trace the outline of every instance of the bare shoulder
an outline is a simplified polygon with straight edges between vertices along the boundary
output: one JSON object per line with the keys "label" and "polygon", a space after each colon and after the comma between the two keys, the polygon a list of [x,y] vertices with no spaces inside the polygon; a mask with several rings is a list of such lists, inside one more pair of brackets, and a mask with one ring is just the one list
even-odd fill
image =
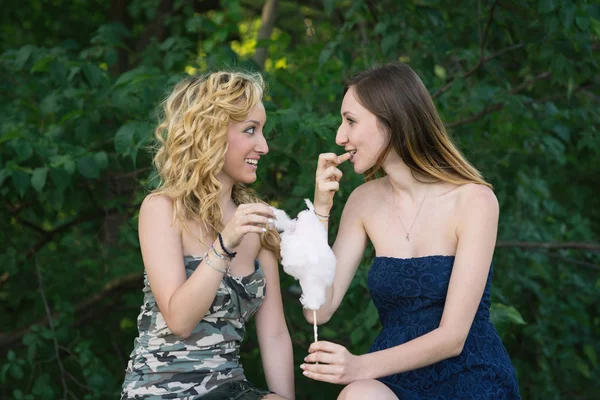
{"label": "bare shoulder", "polygon": [[172,221],[174,208],[173,200],[167,196],[158,194],[153,194],[153,193],[146,196],[141,205],[139,215],[140,223],[142,220],[161,221]]}
{"label": "bare shoulder", "polygon": [[482,184],[469,183],[462,185],[458,188],[458,201],[460,212],[463,212],[471,214],[474,212],[479,215],[483,214],[488,215],[498,215],[499,211],[499,203],[492,189]]}
{"label": "bare shoulder", "polygon": [[382,191],[383,178],[379,178],[364,183],[355,188],[348,199],[349,203],[351,201],[358,203],[362,203],[375,200],[380,194],[381,189]]}

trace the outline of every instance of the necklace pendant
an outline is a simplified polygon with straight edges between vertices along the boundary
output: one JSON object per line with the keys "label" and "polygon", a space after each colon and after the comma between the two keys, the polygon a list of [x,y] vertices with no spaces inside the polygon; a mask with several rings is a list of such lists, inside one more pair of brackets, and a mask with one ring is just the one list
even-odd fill
{"label": "necklace pendant", "polygon": [[407,241],[410,241],[410,238],[408,232],[405,237]]}

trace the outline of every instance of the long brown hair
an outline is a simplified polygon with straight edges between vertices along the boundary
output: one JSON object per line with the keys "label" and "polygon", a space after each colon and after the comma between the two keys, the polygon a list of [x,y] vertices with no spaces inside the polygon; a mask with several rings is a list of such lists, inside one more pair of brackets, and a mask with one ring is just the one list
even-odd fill
{"label": "long brown hair", "polygon": [[492,186],[484,180],[480,172],[470,164],[457,148],[448,134],[438,114],[431,97],[418,75],[407,64],[393,63],[363,71],[350,78],[345,85],[344,94],[352,87],[359,102],[377,117],[378,124],[389,133],[389,143],[380,155],[375,165],[365,172],[365,179],[370,180],[385,174],[382,168],[383,161],[390,151],[396,151],[406,165],[415,173],[453,184],[478,183],[491,188]]}
{"label": "long brown hair", "polygon": [[[230,121],[243,121],[249,113],[262,100],[265,84],[259,73],[229,72],[220,71],[200,77],[187,78],[177,84],[171,93],[163,103],[164,116],[155,131],[156,143],[156,151],[154,162],[161,181],[154,193],[165,195],[173,200],[174,208],[174,218],[182,222],[187,231],[191,233],[185,223],[186,218],[198,221],[214,236],[223,229],[222,210],[218,201],[222,186],[216,177],[223,167],[225,154],[227,150],[227,131]],[[232,199],[237,204],[260,202],[254,191],[240,184],[235,184],[232,190]],[[268,230],[260,236],[263,247],[273,251],[279,256],[279,236],[275,230]]]}

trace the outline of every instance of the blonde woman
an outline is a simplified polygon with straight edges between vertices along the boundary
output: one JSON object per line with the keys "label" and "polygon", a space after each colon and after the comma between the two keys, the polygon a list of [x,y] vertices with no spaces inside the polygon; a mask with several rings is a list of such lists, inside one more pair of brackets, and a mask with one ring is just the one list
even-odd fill
{"label": "blonde woman", "polygon": [[[278,271],[279,236],[269,228],[272,210],[243,185],[256,181],[256,171],[269,149],[263,133],[266,117],[262,99],[264,84],[260,75],[235,72],[217,72],[200,78],[190,78],[178,84],[164,103],[164,119],[157,128],[158,150],[154,159],[162,184],[142,202],[139,217],[139,237],[145,270],[144,299],[138,319],[139,332],[127,368],[122,394],[124,399],[294,399],[292,345],[283,314]],[[246,380],[239,358],[240,344],[244,337],[246,323],[254,314],[264,370],[269,390],[258,389]]]}
{"label": "blonde woman", "polygon": [[[368,276],[368,285],[383,328],[367,355],[353,355],[342,346],[324,341],[313,344],[302,368],[307,377],[317,380],[347,385],[340,394],[339,399],[420,399],[520,399],[518,385],[510,359],[489,317],[492,258],[496,240],[499,206],[491,187],[460,153],[449,138],[425,87],[413,70],[405,64],[392,64],[360,73],[348,81],[341,109],[342,120],[335,141],[347,151],[339,158],[334,154],[322,154],[319,159],[316,181],[315,210],[325,226],[342,173],[337,166],[348,158],[357,174],[365,174],[367,181],[352,193],[344,208],[337,237],[333,249],[337,259],[336,275],[325,304],[318,312],[317,322],[325,323],[338,308],[358,267],[368,240],[374,245],[376,256]],[[306,318],[312,323],[312,313],[306,313]]]}

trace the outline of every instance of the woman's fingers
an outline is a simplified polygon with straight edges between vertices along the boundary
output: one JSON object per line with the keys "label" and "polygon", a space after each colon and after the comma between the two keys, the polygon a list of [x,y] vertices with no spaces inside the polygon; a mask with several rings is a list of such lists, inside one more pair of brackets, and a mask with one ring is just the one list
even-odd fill
{"label": "woman's fingers", "polygon": [[351,153],[347,152],[339,156],[334,153],[323,153],[319,155],[318,162],[317,171],[325,169],[332,165],[336,166],[350,159]]}
{"label": "woman's fingers", "polygon": [[321,173],[318,175],[318,179],[327,180],[333,179],[338,180],[340,180],[343,175],[343,173],[339,169],[334,166],[330,166]]}
{"label": "woman's fingers", "polygon": [[305,362],[314,363],[336,364],[339,360],[337,354],[324,352],[319,351],[319,352],[310,353],[309,355],[304,358]]}
{"label": "woman's fingers", "polygon": [[272,223],[273,218],[266,217],[258,214],[249,214],[244,216],[242,222],[244,225],[249,224],[259,225],[262,224],[267,224]]}
{"label": "woman's fingers", "polygon": [[321,153],[318,158],[318,160],[317,171],[326,169],[329,165],[335,165],[339,164],[339,160],[337,155],[334,153]]}
{"label": "woman's fingers", "polygon": [[338,344],[327,341],[318,341],[312,343],[309,348],[309,353],[311,353],[319,351],[323,352],[332,353],[338,351],[345,350],[345,347]]}
{"label": "woman's fingers", "polygon": [[246,215],[253,215],[251,214],[261,215],[268,218],[275,218],[274,211],[268,205],[260,203],[250,203],[248,204],[243,204],[239,206],[238,211]]}

